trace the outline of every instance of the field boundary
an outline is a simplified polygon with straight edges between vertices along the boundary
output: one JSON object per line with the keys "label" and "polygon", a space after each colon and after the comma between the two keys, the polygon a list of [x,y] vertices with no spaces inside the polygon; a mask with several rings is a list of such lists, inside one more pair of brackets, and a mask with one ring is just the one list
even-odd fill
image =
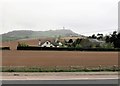
{"label": "field boundary", "polygon": [[57,47],[59,48],[53,47],[44,47],[32,46],[28,46],[24,47],[20,46],[20,48],[18,45],[17,50],[42,50],[40,51],[44,50],[48,50],[59,51],[120,51],[120,49],[118,48],[109,49],[105,48],[75,48],[69,47],[71,48],[67,48]]}
{"label": "field boundary", "polygon": [[40,66],[42,67],[38,66],[29,67],[25,66],[3,66],[1,71],[0,72],[107,72],[107,71],[111,72],[109,71],[113,72],[120,71],[120,68],[119,67],[114,65],[115,66],[111,66],[107,67],[109,66],[103,67],[100,66],[96,67],[88,67],[74,66],[56,66],[48,67]]}
{"label": "field boundary", "polygon": [[10,50],[10,47],[0,47],[0,50]]}

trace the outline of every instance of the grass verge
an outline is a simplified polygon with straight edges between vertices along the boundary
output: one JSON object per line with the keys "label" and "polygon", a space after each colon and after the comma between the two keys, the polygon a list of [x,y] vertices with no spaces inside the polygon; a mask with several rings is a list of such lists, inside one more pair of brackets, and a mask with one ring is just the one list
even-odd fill
{"label": "grass verge", "polygon": [[1,69],[0,72],[100,72],[105,71],[103,72],[107,71],[106,72],[108,71],[113,72],[120,71],[120,68],[114,65],[115,66],[103,67],[100,66],[96,67],[89,67],[75,66],[70,66],[62,67],[64,66],[60,67],[62,66],[47,67],[42,67],[38,66],[40,67],[36,66],[32,67],[28,67],[18,66],[20,67],[16,66],[5,66],[0,68]]}

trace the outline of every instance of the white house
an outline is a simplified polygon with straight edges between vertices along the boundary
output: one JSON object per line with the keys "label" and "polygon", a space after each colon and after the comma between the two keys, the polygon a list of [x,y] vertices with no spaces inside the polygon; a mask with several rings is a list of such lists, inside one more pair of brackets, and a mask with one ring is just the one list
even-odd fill
{"label": "white house", "polygon": [[60,42],[58,43],[60,47],[61,46],[64,45]]}
{"label": "white house", "polygon": [[[43,47],[56,47],[49,41],[45,41],[44,43],[39,46]],[[40,42],[39,41],[39,43],[40,43]]]}
{"label": "white house", "polygon": [[45,39],[39,40],[38,45],[41,47],[61,47],[63,45],[61,41],[60,43],[60,41],[55,39],[52,39],[48,38],[50,39]]}

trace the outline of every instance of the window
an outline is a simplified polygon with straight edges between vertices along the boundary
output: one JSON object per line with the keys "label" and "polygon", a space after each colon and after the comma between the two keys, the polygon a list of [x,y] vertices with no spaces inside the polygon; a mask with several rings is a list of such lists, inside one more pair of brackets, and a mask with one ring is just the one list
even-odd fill
{"label": "window", "polygon": [[45,43],[48,44],[48,42]]}

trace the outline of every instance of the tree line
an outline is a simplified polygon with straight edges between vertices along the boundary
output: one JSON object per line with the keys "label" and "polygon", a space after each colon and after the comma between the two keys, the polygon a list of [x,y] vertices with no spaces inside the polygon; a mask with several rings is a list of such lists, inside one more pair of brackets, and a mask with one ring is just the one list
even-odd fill
{"label": "tree line", "polygon": [[113,44],[114,48],[120,48],[120,33],[116,31],[113,31],[113,33],[109,35],[103,36],[103,34],[99,34],[99,32],[96,37],[94,33],[91,37],[90,35],[89,38],[92,38],[104,41],[107,43]]}
{"label": "tree line", "polygon": [[[116,31],[112,32],[114,33],[105,36],[102,34],[98,33],[97,35],[93,34],[92,36],[88,36],[87,39],[79,39],[79,38],[74,41],[71,39],[67,42],[65,42],[68,47],[79,47],[80,48],[81,47],[86,48],[84,47],[89,48],[120,48],[120,33],[119,33]],[[99,44],[101,43],[98,44],[94,43],[92,43],[90,42],[89,39],[96,39],[104,43]]]}
{"label": "tree line", "polygon": [[106,37],[105,41],[107,42],[105,43],[112,43],[114,46],[114,48],[120,48],[120,33],[117,33],[117,31],[114,31],[113,33],[107,36]]}

